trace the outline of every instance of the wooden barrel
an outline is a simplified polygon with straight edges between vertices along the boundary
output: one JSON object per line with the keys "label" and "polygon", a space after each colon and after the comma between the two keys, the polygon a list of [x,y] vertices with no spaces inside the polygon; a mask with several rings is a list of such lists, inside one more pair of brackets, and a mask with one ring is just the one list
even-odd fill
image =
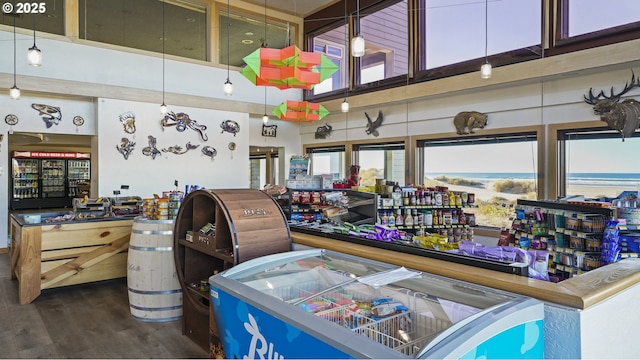
{"label": "wooden barrel", "polygon": [[133,223],[128,252],[128,268],[127,273],[129,302],[132,315],[138,320],[154,322],[173,321],[182,318],[182,290],[176,272],[173,250],[174,238],[173,234],[174,222],[170,220],[152,220],[136,218]]}

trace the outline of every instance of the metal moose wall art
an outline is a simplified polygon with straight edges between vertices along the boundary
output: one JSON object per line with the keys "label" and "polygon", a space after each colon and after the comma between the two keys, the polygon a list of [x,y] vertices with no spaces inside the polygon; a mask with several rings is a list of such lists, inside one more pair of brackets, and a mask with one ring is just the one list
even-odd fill
{"label": "metal moose wall art", "polygon": [[615,94],[612,86],[608,97],[602,89],[597,95],[593,95],[593,88],[590,88],[588,94],[583,96],[584,100],[587,104],[592,105],[594,113],[599,116],[602,121],[606,122],[609,127],[619,132],[622,137],[622,142],[627,137],[631,136],[640,125],[640,102],[633,99],[627,99],[620,101],[621,97],[635,87],[640,87],[640,78],[636,78],[632,70],[632,76],[630,82],[626,83],[624,89]]}

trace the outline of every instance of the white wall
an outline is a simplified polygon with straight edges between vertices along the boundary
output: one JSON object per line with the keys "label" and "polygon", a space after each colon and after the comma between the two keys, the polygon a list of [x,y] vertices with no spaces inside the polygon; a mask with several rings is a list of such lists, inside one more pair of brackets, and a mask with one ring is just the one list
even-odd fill
{"label": "white wall", "polygon": [[[68,134],[98,135],[98,152],[93,154],[93,163],[99,171],[98,193],[108,197],[122,185],[129,185],[128,195],[150,196],[155,193],[173,189],[174,180],[178,180],[181,188],[188,184],[196,184],[210,188],[240,188],[249,186],[249,145],[259,145],[266,142],[271,146],[285,147],[287,156],[298,153],[301,147],[296,124],[282,122],[276,138],[262,138],[261,133],[262,120],[245,112],[246,104],[267,104],[268,110],[286,100],[301,100],[301,91],[269,89],[266,100],[263,87],[257,87],[232,68],[230,78],[234,85],[234,96],[224,97],[222,86],[227,76],[227,69],[217,67],[209,63],[194,61],[183,62],[168,55],[165,61],[165,79],[166,101],[173,112],[184,112],[200,123],[208,126],[209,141],[203,143],[192,129],[179,134],[174,128],[161,129],[159,107],[162,100],[162,57],[158,54],[143,52],[133,53],[76,39],[72,40],[50,34],[38,38],[38,46],[44,53],[43,65],[37,69],[26,64],[26,49],[32,45],[33,37],[19,29],[17,36],[17,86],[24,90],[21,100],[9,100],[8,90],[13,84],[13,29],[0,24],[0,132],[6,135],[10,128],[3,121],[6,114],[17,114],[21,120],[14,131]],[[126,111],[135,111],[137,116],[136,149],[127,161],[115,150],[123,136],[134,137],[123,131],[118,115]],[[141,154],[141,149],[147,146],[147,135],[154,135],[158,141],[158,147],[185,145],[188,140],[201,145],[197,150],[183,155],[166,154],[153,160]],[[4,151],[6,156],[0,156],[0,203],[7,204],[0,207],[0,234],[8,234],[8,150],[0,144],[0,153]],[[32,102],[62,107],[63,120],[60,125],[47,128],[31,107]],[[221,134],[220,123],[226,119],[232,119],[240,124],[241,132],[234,137],[228,133]],[[196,96],[203,99],[202,106],[181,106],[179,96]],[[215,147],[219,153],[213,160],[201,154],[200,150],[205,144]],[[74,115],[84,116],[85,125],[77,129],[71,122]],[[7,236],[0,236],[0,249],[7,247]],[[212,110],[206,99],[212,99],[221,110]],[[227,148],[230,141],[235,141],[237,150],[232,152]],[[56,85],[57,93],[49,88],[47,84]],[[113,89],[104,85],[116,87],[119,91],[113,96]]]}
{"label": "white wall", "polygon": [[[156,104],[107,99],[99,99],[97,103],[98,125],[98,136],[99,196],[113,196],[113,190],[119,190],[122,185],[129,185],[128,194],[147,197],[174,189],[174,179],[180,184],[178,189],[183,191],[186,184],[209,188],[249,188],[249,119],[248,114],[174,106],[169,107],[169,111],[186,113],[200,125],[206,125],[207,142],[202,139],[199,133],[189,128],[182,132],[177,131],[175,126],[163,128],[160,123],[162,117]],[[177,145],[185,149],[188,142],[199,147],[180,155],[167,152],[163,152],[154,159],[142,153],[142,149],[149,146],[148,139],[150,135],[156,138],[158,150]],[[126,134],[118,116],[126,112],[134,112],[136,119],[136,134]],[[116,148],[123,136],[136,143],[135,149],[126,161]],[[223,133],[220,125],[225,120],[233,120],[239,124],[240,130],[235,136],[227,131]],[[203,154],[201,150],[205,146],[213,146],[218,154],[212,158]],[[233,151],[228,148],[231,141],[237,145]]]}

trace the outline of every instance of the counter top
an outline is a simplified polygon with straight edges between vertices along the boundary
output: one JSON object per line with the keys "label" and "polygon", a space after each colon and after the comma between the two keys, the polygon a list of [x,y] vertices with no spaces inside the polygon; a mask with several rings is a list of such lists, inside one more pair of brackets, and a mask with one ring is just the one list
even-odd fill
{"label": "counter top", "polygon": [[319,248],[328,249],[405,267],[455,279],[527,296],[548,302],[567,306],[578,309],[585,309],[634,285],[640,283],[640,258],[628,258],[616,263],[601,267],[576,277],[557,283],[548,282],[517,275],[504,273],[451,262],[367,246],[315,235],[301,233],[292,231],[291,235],[293,243]]}
{"label": "counter top", "polygon": [[[49,211],[45,212],[29,211],[24,212],[12,212],[9,216],[13,219],[21,226],[27,227],[32,226],[42,226],[62,224],[68,224],[103,221],[126,220],[133,219],[133,217],[127,216],[115,216],[86,218],[61,221],[47,221],[45,220],[73,213],[72,211]],[[25,222],[24,215],[41,215],[41,221],[36,223],[29,223]]]}

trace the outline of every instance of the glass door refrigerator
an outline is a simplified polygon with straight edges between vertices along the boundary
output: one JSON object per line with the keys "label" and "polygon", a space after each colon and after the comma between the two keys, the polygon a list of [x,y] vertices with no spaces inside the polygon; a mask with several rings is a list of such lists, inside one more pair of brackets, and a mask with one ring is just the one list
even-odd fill
{"label": "glass door refrigerator", "polygon": [[242,263],[209,278],[212,318],[219,334],[226,358],[260,358],[264,359],[305,358],[424,358],[447,359],[501,358],[505,359],[528,358],[540,359],[544,357],[544,304],[535,299],[456,280],[328,250],[312,249],[270,255]]}
{"label": "glass door refrigerator", "polygon": [[89,159],[90,153],[60,152],[26,151],[13,151],[12,156],[12,177],[10,193],[10,206],[11,210],[26,209],[61,208],[72,206],[72,198],[69,191],[68,176],[68,162],[78,159]]}
{"label": "glass door refrigerator", "polygon": [[68,196],[72,198],[77,197],[82,197],[82,191],[78,187],[78,185],[88,184],[90,181],[90,159],[73,159],[68,161],[67,165],[68,171],[67,177],[68,185]]}

